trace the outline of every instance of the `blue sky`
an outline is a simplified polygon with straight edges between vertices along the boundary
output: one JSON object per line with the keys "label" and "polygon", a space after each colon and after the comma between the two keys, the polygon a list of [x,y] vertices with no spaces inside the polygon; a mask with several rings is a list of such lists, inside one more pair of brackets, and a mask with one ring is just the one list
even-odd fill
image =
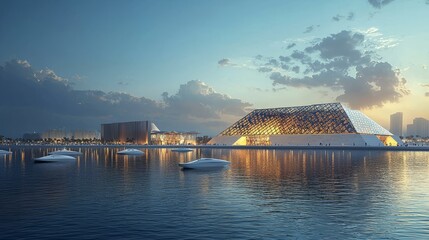
{"label": "blue sky", "polygon": [[[272,59],[291,55],[295,50],[301,52],[342,31],[362,34],[364,40],[351,47],[364,51],[372,51],[371,61],[388,62],[392,69],[401,73],[398,79],[405,78],[404,86],[409,93],[393,98],[387,97],[360,105],[349,98],[344,103],[358,108],[388,128],[388,115],[397,111],[403,111],[407,122],[418,116],[429,118],[429,112],[416,106],[428,102],[427,94],[429,55],[428,43],[429,2],[425,0],[389,0],[269,1],[90,1],[2,1],[0,10],[0,65],[13,59],[26,60],[34,71],[50,69],[62,78],[76,90],[96,90],[126,93],[136,97],[144,97],[164,104],[162,94],[166,91],[171,97],[178,93],[181,85],[185,85],[193,80],[199,80],[216,92],[241,101],[245,109],[301,105],[324,102],[335,102],[346,88],[343,83],[332,83],[322,86],[295,84],[285,81],[275,86],[272,73],[277,72],[282,76],[304,78],[303,68],[307,67],[299,63],[299,74],[276,67],[267,72],[257,71]],[[221,110],[215,118],[230,123],[241,117]],[[352,76],[356,65],[349,67]],[[401,87],[396,83],[392,83],[395,89]]]}

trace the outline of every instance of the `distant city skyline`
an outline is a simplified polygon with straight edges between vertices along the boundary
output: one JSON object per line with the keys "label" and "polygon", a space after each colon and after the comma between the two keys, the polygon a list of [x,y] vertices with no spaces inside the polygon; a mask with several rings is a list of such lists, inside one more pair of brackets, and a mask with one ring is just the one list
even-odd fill
{"label": "distant city skyline", "polygon": [[390,116],[390,132],[398,136],[403,136],[403,114],[402,112],[398,112],[391,115]]}
{"label": "distant city skyline", "polygon": [[429,21],[429,2],[425,0],[408,1],[402,0],[340,0],[324,1],[320,0],[288,1],[275,0],[199,1],[194,0],[176,1],[101,1],[3,0],[0,12],[0,87],[3,91],[0,97],[0,135],[19,137],[24,133],[58,128],[96,130],[100,124],[111,122],[148,120],[167,130],[194,131],[213,136],[254,109],[294,106],[322,103],[339,102],[361,111],[389,130],[390,114],[403,111],[403,123],[411,123],[415,117],[429,118],[429,110],[423,107],[429,103],[429,33],[420,27]]}

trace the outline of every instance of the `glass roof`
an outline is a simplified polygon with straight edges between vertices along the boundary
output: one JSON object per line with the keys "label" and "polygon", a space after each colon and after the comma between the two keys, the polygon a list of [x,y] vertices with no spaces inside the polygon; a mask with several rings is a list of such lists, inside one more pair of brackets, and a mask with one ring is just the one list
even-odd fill
{"label": "glass roof", "polygon": [[339,103],[329,103],[327,104],[321,104],[305,106],[265,109],[258,109],[253,111],[238,121],[228,128],[221,132],[220,136],[253,135],[273,135],[296,134],[335,134],[358,133],[364,133],[386,135],[392,135],[392,134],[370,119],[358,111],[349,110]]}
{"label": "glass roof", "polygon": [[350,119],[353,125],[358,133],[368,134],[387,135],[394,135],[361,112],[356,110],[352,110],[345,107],[343,107],[345,111]]}

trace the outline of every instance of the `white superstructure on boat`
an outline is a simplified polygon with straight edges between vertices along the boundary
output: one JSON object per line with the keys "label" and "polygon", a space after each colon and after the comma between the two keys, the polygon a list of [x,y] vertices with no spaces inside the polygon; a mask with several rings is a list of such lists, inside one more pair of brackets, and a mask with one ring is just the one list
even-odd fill
{"label": "white superstructure on boat", "polygon": [[64,149],[51,152],[47,153],[50,155],[64,155],[71,156],[80,155],[83,153],[76,151],[69,150],[65,148]]}

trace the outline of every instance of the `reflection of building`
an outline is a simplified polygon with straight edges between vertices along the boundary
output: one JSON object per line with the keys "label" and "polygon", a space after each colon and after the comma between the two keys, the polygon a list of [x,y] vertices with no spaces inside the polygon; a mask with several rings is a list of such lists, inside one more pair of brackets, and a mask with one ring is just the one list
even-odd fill
{"label": "reflection of building", "polygon": [[254,110],[212,139],[208,144],[225,145],[312,145],[334,145],[338,146],[345,145],[366,146],[401,145],[403,141],[360,112],[355,110],[351,110],[338,103],[330,103],[305,106]]}
{"label": "reflection of building", "polygon": [[196,145],[196,137],[198,133],[196,132],[173,132],[175,131],[169,132],[158,131],[156,132],[152,131],[151,136],[151,144],[158,145]]}
{"label": "reflection of building", "polygon": [[402,127],[403,125],[403,114],[402,112],[398,112],[391,115],[390,116],[390,132],[394,134],[394,135],[401,136],[403,135]]}
{"label": "reflection of building", "polygon": [[151,126],[150,122],[146,121],[137,121],[133,122],[125,122],[105,124],[101,124],[101,140],[104,142],[110,142],[125,143],[127,142],[141,144],[149,144],[150,136],[150,130]]}
{"label": "reflection of building", "polygon": [[427,119],[423,118],[416,118],[413,120],[413,124],[408,124],[407,127],[407,135],[409,136],[414,135],[412,136],[428,137],[429,135],[429,122]]}

